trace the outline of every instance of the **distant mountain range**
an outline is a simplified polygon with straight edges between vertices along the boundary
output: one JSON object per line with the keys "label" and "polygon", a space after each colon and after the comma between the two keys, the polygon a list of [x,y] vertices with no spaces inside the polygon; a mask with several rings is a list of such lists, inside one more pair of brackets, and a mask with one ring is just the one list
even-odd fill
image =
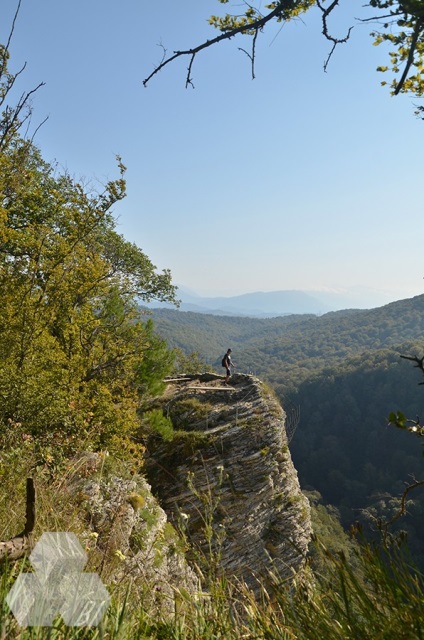
{"label": "distant mountain range", "polygon": [[[181,286],[178,290],[177,296],[181,301],[180,310],[214,315],[260,317],[264,318],[295,314],[312,314],[319,315],[332,311],[354,308],[374,308],[386,304],[392,300],[387,295],[363,288],[353,288],[341,293],[337,292],[288,290],[265,292],[253,292],[235,296],[223,297],[203,297]],[[170,305],[156,302],[146,305],[151,308],[174,308]]]}

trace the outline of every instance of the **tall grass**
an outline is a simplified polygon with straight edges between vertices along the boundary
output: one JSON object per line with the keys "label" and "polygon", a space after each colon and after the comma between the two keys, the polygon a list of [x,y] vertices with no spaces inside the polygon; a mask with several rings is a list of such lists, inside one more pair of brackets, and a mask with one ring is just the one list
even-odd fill
{"label": "tall grass", "polygon": [[52,639],[104,639],[237,640],[242,639],[297,640],[380,640],[424,640],[424,577],[411,567],[402,553],[392,549],[374,547],[364,543],[359,546],[358,556],[361,578],[344,557],[327,555],[327,574],[317,576],[306,573],[289,584],[276,581],[273,589],[263,590],[259,597],[242,585],[217,578],[210,593],[191,596],[180,594],[183,605],[178,607],[173,616],[149,616],[139,604],[133,606],[131,587],[124,594],[109,587],[112,597],[112,602],[100,625],[94,628],[67,628],[59,618],[51,628],[38,627],[20,628],[7,606],[5,598],[18,573],[29,569],[24,561],[3,569],[0,585],[0,639]]}
{"label": "tall grass", "polygon": [[[176,594],[174,614],[150,613],[148,607],[143,607],[143,595],[137,584],[106,584],[111,596],[111,603],[100,625],[92,628],[67,627],[59,617],[52,627],[20,627],[6,604],[6,596],[20,572],[32,571],[26,559],[0,569],[0,640],[75,640],[79,639],[136,640],[350,640],[424,640],[424,578],[411,564],[404,549],[382,543],[378,546],[360,540],[355,548],[355,559],[341,553],[331,553],[317,541],[322,560],[317,573],[309,567],[289,581],[280,581],[276,575],[267,581],[268,587],[255,594],[245,585],[225,578],[217,570],[217,556],[202,560],[202,573],[209,562],[211,570],[207,580],[207,593],[189,594],[181,589]],[[78,535],[88,531],[76,503],[63,490],[63,476],[57,483],[41,472],[38,476],[36,539],[44,531],[74,531]],[[3,475],[0,496],[0,539],[6,539],[22,529],[25,507],[24,482],[29,466],[22,457],[7,477]],[[205,521],[206,533],[209,517],[206,509]],[[92,563],[88,571],[96,571],[96,563]],[[216,554],[216,549],[211,545],[212,553]]]}

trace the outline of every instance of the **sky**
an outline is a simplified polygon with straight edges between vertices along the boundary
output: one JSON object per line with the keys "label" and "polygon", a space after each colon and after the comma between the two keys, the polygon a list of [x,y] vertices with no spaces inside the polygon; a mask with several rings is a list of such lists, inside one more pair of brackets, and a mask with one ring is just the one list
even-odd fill
{"label": "sky", "polygon": [[[202,295],[235,295],[249,292],[298,289],[306,291],[351,291],[380,303],[422,294],[424,269],[421,263],[424,123],[414,116],[414,105],[420,102],[405,96],[391,97],[375,67],[387,63],[387,48],[372,46],[371,24],[355,25],[348,44],[338,46],[325,73],[322,68],[330,47],[322,35],[318,10],[289,25],[273,25],[257,38],[255,80],[251,76],[250,60],[238,47],[249,48],[247,36],[209,48],[197,56],[193,69],[194,88],[185,88],[187,58],[175,62],[153,78],[146,89],[142,82],[161,59],[163,47],[170,51],[192,47],[218,34],[206,23],[209,15],[240,8],[240,1],[223,5],[214,0],[119,0],[23,0],[10,48],[12,71],[27,63],[19,84],[19,92],[46,83],[34,96],[33,127],[49,116],[34,138],[46,161],[55,162],[73,176],[99,186],[118,176],[115,157],[118,153],[127,167],[127,197],[114,207],[118,232],[145,251],[159,271],[170,268],[174,282]],[[343,37],[353,17],[361,13],[362,1],[346,0],[329,25]],[[17,4],[14,0],[1,1],[0,40],[5,42]]]}

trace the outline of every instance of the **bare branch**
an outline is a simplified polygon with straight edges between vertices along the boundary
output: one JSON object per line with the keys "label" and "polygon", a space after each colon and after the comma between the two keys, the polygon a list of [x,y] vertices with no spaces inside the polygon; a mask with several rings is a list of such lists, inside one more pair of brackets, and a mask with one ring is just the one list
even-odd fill
{"label": "bare branch", "polygon": [[5,71],[7,66],[7,62],[9,55],[8,56],[9,49],[15,28],[17,18],[20,11],[21,4],[21,0],[19,0],[17,8],[15,12],[8,38],[4,51],[0,68],[0,78],[2,77]]}
{"label": "bare branch", "polygon": [[392,13],[379,16],[374,16],[367,18],[358,18],[359,21],[363,23],[372,22],[376,22],[380,23],[384,20],[389,19],[389,18],[393,20],[396,16],[400,15],[402,13],[399,9],[399,11],[393,12]]}
{"label": "bare branch", "polygon": [[239,50],[245,53],[251,61],[251,71],[252,79],[255,79],[255,56],[256,42],[258,34],[258,30],[256,30],[254,35],[253,37],[252,48],[252,52],[251,54],[243,48],[239,47]]}
{"label": "bare branch", "polygon": [[49,117],[50,116],[46,116],[38,125],[34,131],[34,132],[31,137],[30,141],[33,143],[35,137],[39,130],[47,121]]}
{"label": "bare branch", "polygon": [[328,28],[327,19],[329,15],[335,8],[339,4],[339,0],[335,0],[325,9],[319,0],[317,0],[317,4],[318,8],[322,11],[322,26],[323,24],[322,32],[325,38],[333,43],[331,50],[324,64],[324,70],[326,73],[328,65],[333,54],[338,44],[346,43],[349,39],[353,26],[349,27],[347,35],[343,38],[336,38],[330,34]]}
{"label": "bare branch", "polygon": [[195,58],[195,54],[194,53],[191,57],[188,68],[187,72],[186,83],[186,89],[190,84],[194,89],[194,85],[192,79],[191,72],[193,63]]}
{"label": "bare branch", "polygon": [[161,62],[148,77],[143,80],[143,85],[146,87],[149,82],[154,76],[165,68],[169,64],[178,58],[184,56],[188,56],[191,58],[186,79],[186,88],[189,84],[193,86],[191,74],[192,66],[196,55],[203,50],[212,46],[222,41],[231,39],[235,36],[242,33],[255,32],[255,34],[265,26],[269,22],[276,18],[280,17],[284,10],[286,4],[288,8],[292,0],[283,0],[273,11],[251,23],[223,32],[215,38],[206,41],[196,47],[185,50],[175,51],[172,55]]}
{"label": "bare branch", "polygon": [[414,477],[412,484],[407,485],[402,495],[401,500],[401,504],[399,509],[397,513],[388,521],[384,522],[383,527],[386,533],[389,526],[390,526],[400,518],[406,514],[406,503],[408,495],[412,490],[420,486],[424,486],[424,480],[416,480]]}
{"label": "bare branch", "polygon": [[6,51],[8,51],[10,46],[16,24],[17,19],[20,11],[21,3],[22,0],[19,0],[18,3],[17,8],[15,12],[7,43],[6,46]]}
{"label": "bare branch", "polygon": [[[19,129],[19,127],[31,116],[30,100],[31,96],[46,83],[42,82],[36,87],[28,92],[23,94],[14,108],[8,108],[4,111],[2,120],[0,122],[0,150],[7,142],[9,136]],[[24,108],[28,108],[28,111],[23,113]],[[19,118],[23,112],[22,119]]]}
{"label": "bare branch", "polygon": [[[401,358],[407,360],[411,361],[416,363],[415,367],[419,368],[422,372],[424,375],[424,357],[419,358],[416,356],[410,356],[400,355]],[[422,382],[417,384],[422,385],[424,384],[424,382]]]}

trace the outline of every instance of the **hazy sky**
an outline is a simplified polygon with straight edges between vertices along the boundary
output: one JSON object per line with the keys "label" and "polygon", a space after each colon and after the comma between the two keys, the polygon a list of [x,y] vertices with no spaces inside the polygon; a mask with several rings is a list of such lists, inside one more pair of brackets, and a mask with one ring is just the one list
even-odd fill
{"label": "hazy sky", "polygon": [[[18,88],[25,90],[44,80],[46,84],[34,97],[34,124],[49,116],[35,138],[47,161],[56,161],[76,177],[102,183],[117,176],[115,154],[120,154],[127,167],[128,197],[115,208],[120,233],[143,249],[159,269],[170,268],[175,282],[203,294],[235,294],[260,290],[370,288],[385,292],[391,300],[422,294],[424,269],[421,262],[423,222],[423,157],[424,123],[413,116],[414,100],[404,97],[391,98],[374,68],[387,62],[384,47],[372,47],[369,24],[355,27],[349,44],[338,47],[325,74],[322,67],[330,46],[320,33],[320,16],[316,13],[293,24],[274,26],[257,39],[256,80],[251,80],[249,59],[237,48],[250,46],[246,37],[209,49],[197,57],[193,70],[195,89],[185,89],[186,60],[180,60],[155,77],[146,89],[141,83],[161,57],[160,42],[170,51],[190,47],[217,34],[207,23],[208,16],[228,8],[214,0],[72,0],[23,0],[11,48],[13,70],[28,62]],[[359,14],[362,1],[345,0],[346,6],[331,23],[341,36],[349,16]],[[2,0],[0,29],[3,42],[16,7],[16,0]]]}

